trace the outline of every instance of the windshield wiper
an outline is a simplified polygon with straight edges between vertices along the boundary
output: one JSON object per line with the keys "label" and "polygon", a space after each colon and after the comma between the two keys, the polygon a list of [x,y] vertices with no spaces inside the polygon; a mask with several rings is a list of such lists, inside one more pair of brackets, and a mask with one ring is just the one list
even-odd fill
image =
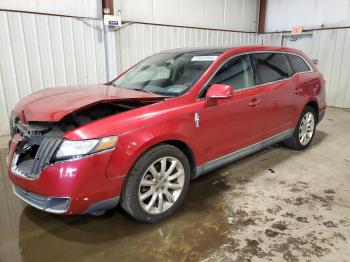
{"label": "windshield wiper", "polygon": [[[134,90],[143,92],[147,93],[156,94],[150,91],[139,88],[124,88],[124,89],[130,90]],[[123,88],[124,87],[121,87],[114,84],[116,83],[112,82],[110,83],[106,83],[112,85],[115,87],[119,88]]]}
{"label": "windshield wiper", "polygon": [[138,88],[133,88],[129,90],[135,90],[147,93],[155,94],[153,92],[146,90]]}

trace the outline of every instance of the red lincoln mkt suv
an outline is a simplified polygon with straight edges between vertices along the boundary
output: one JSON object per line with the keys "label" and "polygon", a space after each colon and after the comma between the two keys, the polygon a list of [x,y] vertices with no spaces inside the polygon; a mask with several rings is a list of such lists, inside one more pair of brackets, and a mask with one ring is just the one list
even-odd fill
{"label": "red lincoln mkt suv", "polygon": [[205,173],[278,142],[292,149],[303,150],[309,146],[315,134],[316,125],[322,120],[326,107],[324,78],[311,61],[303,52],[291,48],[251,46],[220,49],[179,49],[160,52],[147,58],[113,80],[105,84],[74,87],[47,88],[24,98],[18,103],[11,116],[11,137],[9,145],[9,174],[15,194],[30,205],[48,212],[67,215],[76,214],[102,215],[106,210],[116,207],[119,203],[126,212],[139,221],[152,223],[171,215],[184,201],[191,180]]}

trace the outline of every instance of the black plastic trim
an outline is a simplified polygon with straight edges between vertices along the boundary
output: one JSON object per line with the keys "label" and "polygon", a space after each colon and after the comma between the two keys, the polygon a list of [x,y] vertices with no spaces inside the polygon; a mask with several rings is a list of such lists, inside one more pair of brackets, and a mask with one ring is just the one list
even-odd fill
{"label": "black plastic trim", "polygon": [[53,137],[47,137],[49,138],[44,138],[37,152],[36,153],[33,165],[31,170],[31,174],[39,175],[44,168],[45,167],[50,164],[50,162],[54,154],[58,148],[62,141],[62,139],[61,138]]}
{"label": "black plastic trim", "polygon": [[120,197],[115,197],[113,198],[112,198],[100,201],[93,204],[89,206],[89,208],[83,213],[88,214],[98,216],[102,215],[106,212],[104,211],[115,208],[118,205]]}
{"label": "black plastic trim", "polygon": [[318,115],[319,115],[318,118],[318,123],[319,123],[323,120],[325,113],[325,109],[324,111],[320,111]]}

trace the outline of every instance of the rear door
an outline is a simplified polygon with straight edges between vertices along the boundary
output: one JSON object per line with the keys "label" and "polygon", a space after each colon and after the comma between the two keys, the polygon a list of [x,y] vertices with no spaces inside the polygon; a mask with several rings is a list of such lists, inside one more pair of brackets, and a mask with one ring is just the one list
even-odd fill
{"label": "rear door", "polygon": [[313,71],[312,70],[302,57],[292,54],[286,54],[287,57],[291,65],[294,75],[292,79],[295,85],[295,88],[292,95],[292,102],[294,110],[293,109],[294,115],[294,123],[296,123],[299,117],[304,106],[308,99],[307,97],[312,96],[320,89],[322,84],[319,77],[318,73],[309,73]]}
{"label": "rear door", "polygon": [[295,83],[290,78],[293,73],[285,54],[273,52],[264,52],[260,53],[256,53],[251,56],[254,69],[255,83],[261,87],[264,104],[264,120],[263,135],[265,139],[283,132],[293,127],[293,117],[292,95],[295,88]]}

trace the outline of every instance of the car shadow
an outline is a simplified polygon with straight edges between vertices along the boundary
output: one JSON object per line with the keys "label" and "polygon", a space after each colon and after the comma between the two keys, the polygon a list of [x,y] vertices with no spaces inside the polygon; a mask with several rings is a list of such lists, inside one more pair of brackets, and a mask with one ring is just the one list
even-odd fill
{"label": "car shadow", "polygon": [[[151,254],[159,254],[158,259],[165,259],[165,255],[174,250],[174,245],[189,246],[197,252],[207,252],[205,248],[219,246],[225,240],[228,229],[227,216],[222,195],[245,181],[252,180],[260,173],[261,169],[273,169],[275,165],[281,164],[297,154],[302,154],[306,151],[289,150],[277,144],[272,146],[202,176],[191,182],[190,189],[183,205],[169,218],[156,224],[145,224],[139,223],[132,219],[119,207],[100,217],[95,217],[86,215],[76,216],[58,216],[39,211],[29,206],[25,207],[20,217],[19,232],[19,244],[30,248],[31,252],[23,251],[22,255],[29,261],[34,251],[40,253],[44,247],[46,252],[57,249],[62,251],[75,249],[71,254],[82,258],[103,252],[113,254],[119,258],[141,255],[146,256]],[[327,138],[327,134],[318,130],[311,147],[316,147]],[[69,253],[60,253],[60,259],[71,259]],[[240,173],[231,170],[236,166],[240,167]],[[158,249],[163,249],[164,253],[160,254]],[[258,164],[260,168],[252,168]],[[231,182],[236,181],[237,185]]]}

